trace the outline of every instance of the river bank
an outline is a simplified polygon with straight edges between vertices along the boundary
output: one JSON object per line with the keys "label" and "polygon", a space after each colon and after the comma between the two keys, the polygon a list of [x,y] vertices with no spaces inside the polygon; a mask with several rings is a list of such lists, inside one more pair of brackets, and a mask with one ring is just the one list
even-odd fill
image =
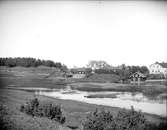
{"label": "river bank", "polygon": [[[45,96],[35,95],[32,92],[28,92],[17,90],[15,90],[1,89],[0,102],[4,104],[5,104],[11,108],[16,108],[16,110],[17,112],[20,105],[25,103],[28,99],[32,99],[34,96],[38,97],[41,101],[47,102],[51,102],[55,104],[60,104],[67,118],[67,120],[65,124],[67,126],[79,126],[84,118],[86,117],[87,113],[88,113],[97,109],[105,109],[109,111],[115,116],[120,109],[121,108],[105,106],[92,104],[80,102],[79,101],[67,100],[58,99]],[[156,123],[160,122],[165,121],[166,118],[161,117],[156,115],[144,113],[145,116],[148,121]]]}
{"label": "river bank", "polygon": [[154,97],[162,93],[166,93],[167,91],[167,86],[163,85],[159,85],[150,83],[144,85],[136,86],[138,85],[129,84],[113,83],[99,83],[91,82],[83,83],[79,82],[81,83],[71,83],[70,85],[72,89],[76,89],[81,91],[96,92],[105,91],[109,91],[126,92],[140,92],[144,94],[146,96],[150,97]]}

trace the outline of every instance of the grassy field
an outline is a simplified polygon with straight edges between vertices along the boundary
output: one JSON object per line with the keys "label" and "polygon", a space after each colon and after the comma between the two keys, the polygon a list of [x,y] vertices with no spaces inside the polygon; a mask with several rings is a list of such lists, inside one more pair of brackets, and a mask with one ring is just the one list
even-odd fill
{"label": "grassy field", "polygon": [[5,67],[0,67],[0,85],[1,89],[3,87],[13,86],[18,87],[29,87],[46,88],[61,88],[66,85],[66,82],[61,78],[57,75],[61,75],[61,72],[53,68],[45,67],[30,68],[18,67],[11,68]]}
{"label": "grassy field", "polygon": [[[36,69],[32,68],[24,68],[20,67],[10,68],[0,67],[0,104],[4,105],[9,109],[5,117],[4,117],[6,121],[10,121],[11,129],[22,129],[27,130],[31,129],[38,130],[49,130],[53,129],[62,130],[69,130],[69,127],[78,128],[76,129],[81,129],[81,125],[87,114],[94,110],[99,109],[105,108],[103,109],[110,111],[115,116],[121,108],[103,106],[91,104],[84,103],[70,100],[64,100],[46,97],[44,96],[37,96],[40,101],[45,102],[50,102],[54,104],[60,104],[66,117],[66,121],[64,125],[61,125],[53,121],[43,117],[43,118],[34,117],[27,115],[19,111],[21,105],[26,103],[30,99],[31,99],[35,96],[33,92],[20,91],[20,90],[7,89],[7,87],[13,86],[14,87],[19,87],[23,88],[28,87],[33,88],[37,87],[38,88],[58,88],[56,89],[64,88],[67,83],[59,77],[61,75],[57,70],[57,74],[53,73],[55,70],[47,68],[42,68],[40,67]],[[71,88],[86,91],[137,91],[150,94],[156,93],[166,92],[166,86],[162,85],[157,86],[151,85],[141,86],[141,88],[127,85],[128,84],[111,83],[107,83],[87,82],[81,83],[77,81],[77,82],[69,84],[73,87]],[[158,116],[145,113],[145,116],[148,121],[155,123],[164,122],[165,118]]]}
{"label": "grassy field", "polygon": [[58,123],[47,118],[42,117],[44,118],[33,117],[21,112],[20,111],[20,107],[23,103],[24,105],[28,99],[32,99],[34,95],[27,92],[16,91],[12,90],[0,89],[0,105],[2,105],[6,107],[7,109],[5,115],[1,112],[1,121],[6,125],[6,129],[9,130],[16,130],[20,129],[25,130],[62,130],[68,130],[70,129],[65,126],[61,125]]}

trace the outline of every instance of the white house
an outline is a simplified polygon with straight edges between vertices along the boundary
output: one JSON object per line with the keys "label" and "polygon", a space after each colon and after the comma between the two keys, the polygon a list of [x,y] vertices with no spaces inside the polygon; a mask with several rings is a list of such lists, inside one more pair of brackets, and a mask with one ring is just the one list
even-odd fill
{"label": "white house", "polygon": [[103,61],[96,61],[92,60],[94,61],[90,61],[87,66],[87,67],[92,69],[93,70],[106,68],[110,68],[110,66],[107,62]]}
{"label": "white house", "polygon": [[166,78],[167,76],[167,63],[162,62],[164,63],[155,62],[157,63],[152,64],[149,66],[149,70],[150,74],[163,74]]}

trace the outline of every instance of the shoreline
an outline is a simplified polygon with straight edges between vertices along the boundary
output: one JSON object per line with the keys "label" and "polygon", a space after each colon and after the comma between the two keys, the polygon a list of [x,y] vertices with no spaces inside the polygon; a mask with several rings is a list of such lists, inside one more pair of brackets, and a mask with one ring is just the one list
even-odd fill
{"label": "shoreline", "polygon": [[[129,110],[131,109],[117,107],[104,105],[101,105],[90,103],[79,101],[68,99],[64,99],[56,98],[44,95],[36,95],[38,96],[42,96],[53,99],[60,100],[69,101],[81,103],[91,105],[95,105],[101,107],[115,109],[124,109]],[[166,117],[164,116],[159,115],[155,114],[147,113],[146,112],[142,112],[144,115],[153,116],[160,118],[165,119],[167,116]],[[141,110],[137,110],[135,111],[139,111]]]}
{"label": "shoreline", "polygon": [[[84,103],[90,104],[103,106],[105,107],[109,107],[122,109],[124,108],[128,110],[130,109],[130,106],[133,106],[135,109],[135,106],[131,105],[129,105],[129,107],[125,107],[115,106],[105,104],[101,104],[94,102],[89,102],[82,100],[84,101],[72,99],[64,99],[60,97],[53,97],[45,95],[40,94],[42,95],[40,95],[38,92],[42,91],[49,92],[55,92],[60,91],[60,89],[42,88],[31,88],[27,87],[29,88],[19,87],[20,88],[16,87],[9,87],[5,89],[17,90],[22,91],[29,92],[33,93],[38,96],[45,96],[49,98],[64,100],[73,101]],[[164,115],[153,113],[149,113],[145,111],[145,112],[139,109],[136,109],[136,111],[142,111],[140,112],[152,115],[156,115],[162,117],[167,117],[166,115]],[[91,95],[90,95],[86,98],[91,98]],[[109,95],[110,98],[112,96],[113,99],[113,96],[111,95]],[[96,99],[96,95],[95,93],[95,98],[92,99]],[[112,92],[111,90],[110,92]],[[103,98],[105,98],[104,96]],[[35,93],[36,92],[38,93]]]}
{"label": "shoreline", "polygon": [[[57,104],[63,104],[67,102],[77,104],[81,104],[86,106],[93,107],[95,111],[96,108],[104,109],[102,108],[109,110],[113,111],[111,112],[116,111],[113,113],[117,112],[122,109],[130,110],[131,109],[117,107],[104,105],[99,105],[94,103],[90,103],[79,101],[74,100],[70,99],[64,99],[52,97],[44,95],[36,95],[32,89],[32,91],[28,91],[24,90],[24,88],[21,90],[15,89],[11,89],[5,88],[3,89],[10,90],[19,91],[28,93],[30,94],[41,98],[42,97],[46,98],[51,101],[55,101],[58,102],[56,101],[60,102]],[[167,118],[167,116],[165,116],[154,114],[149,113],[145,112],[141,112],[147,117],[148,117],[148,121],[150,117],[151,118],[154,118],[162,120],[166,120]],[[140,110],[135,110],[138,111]]]}
{"label": "shoreline", "polygon": [[[114,117],[115,115],[116,117],[117,113],[123,108],[115,107],[100,105],[92,104],[79,101],[69,100],[60,99],[52,97],[41,95],[36,95],[32,92],[29,92],[21,90],[7,89],[8,88],[2,89],[1,87],[0,92],[0,104],[3,104],[8,106],[9,108],[14,109],[14,112],[16,112],[20,115],[22,115],[19,110],[19,107],[24,104],[29,100],[35,98],[33,97],[37,97],[39,100],[40,101],[44,103],[51,103],[56,105],[60,105],[64,114],[66,118],[65,126],[76,127],[81,127],[79,126],[83,123],[82,122],[90,112],[92,112],[98,109],[99,110],[101,110],[110,111]],[[142,112],[148,122],[156,124],[158,124],[162,122],[165,122],[166,124],[167,118],[165,117],[163,117],[156,115]],[[25,119],[26,118],[30,116],[25,115]]]}

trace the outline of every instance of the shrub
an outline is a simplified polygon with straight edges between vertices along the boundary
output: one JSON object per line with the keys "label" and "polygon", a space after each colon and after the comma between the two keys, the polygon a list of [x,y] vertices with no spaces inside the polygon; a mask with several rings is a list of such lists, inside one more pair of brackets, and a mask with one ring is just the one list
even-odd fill
{"label": "shrub", "polygon": [[28,101],[25,105],[21,105],[20,110],[22,112],[24,112],[29,115],[36,116],[38,112],[39,102],[37,98],[35,98],[33,99]]}
{"label": "shrub", "polygon": [[140,112],[135,111],[133,107],[132,107],[130,111],[128,111],[124,109],[118,112],[118,113],[115,119],[116,123],[116,129],[121,130],[143,130],[145,125],[146,120],[143,114]]}
{"label": "shrub", "polygon": [[10,120],[9,116],[10,118],[11,112],[9,110],[7,106],[0,104],[0,130],[14,130],[15,128],[14,123]]}
{"label": "shrub", "polygon": [[62,114],[61,107],[58,105],[54,105],[50,103],[51,104],[45,104],[41,105],[43,104],[40,105],[38,110],[37,113],[38,116],[44,116],[49,118],[50,119],[60,122],[62,125],[65,121],[65,117],[63,117],[63,112]]}
{"label": "shrub", "polygon": [[46,117],[52,120],[54,120],[62,124],[65,122],[65,117],[64,117],[60,106],[58,105],[54,105],[50,103],[44,104],[40,103],[38,99],[36,98],[33,99],[28,101],[25,105],[21,105],[20,110],[20,111],[25,113],[29,115],[41,117]]}
{"label": "shrub", "polygon": [[99,111],[96,110],[96,111],[89,114],[86,119],[83,123],[83,129],[86,130],[108,130],[106,129],[108,126],[112,126],[113,124],[113,128],[115,124],[114,123],[114,119],[111,113],[109,112],[103,111],[105,110]]}
{"label": "shrub", "polygon": [[132,109],[129,111],[128,111],[124,109],[118,112],[117,116],[115,117],[114,118],[110,112],[106,112],[103,110],[98,112],[97,110],[94,112],[88,115],[86,119],[83,123],[83,129],[86,130],[143,130],[145,125],[145,119],[142,113],[134,111],[133,106]]}

